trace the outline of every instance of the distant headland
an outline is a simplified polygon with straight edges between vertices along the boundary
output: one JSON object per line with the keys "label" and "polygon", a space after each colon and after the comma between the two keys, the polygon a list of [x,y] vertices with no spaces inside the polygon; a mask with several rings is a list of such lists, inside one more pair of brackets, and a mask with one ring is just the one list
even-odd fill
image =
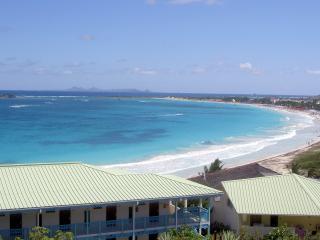
{"label": "distant headland", "polygon": [[8,93],[0,93],[0,99],[9,99],[17,97],[13,94],[9,93]]}

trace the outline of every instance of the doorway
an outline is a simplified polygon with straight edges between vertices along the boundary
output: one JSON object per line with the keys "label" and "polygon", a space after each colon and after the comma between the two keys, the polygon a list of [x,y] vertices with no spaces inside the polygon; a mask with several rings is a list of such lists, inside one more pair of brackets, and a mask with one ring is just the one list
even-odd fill
{"label": "doorway", "polygon": [[61,210],[59,213],[59,225],[70,225],[71,223],[71,211],[69,210]]}
{"label": "doorway", "polygon": [[22,227],[22,214],[11,214],[10,217],[10,229],[21,229]]}

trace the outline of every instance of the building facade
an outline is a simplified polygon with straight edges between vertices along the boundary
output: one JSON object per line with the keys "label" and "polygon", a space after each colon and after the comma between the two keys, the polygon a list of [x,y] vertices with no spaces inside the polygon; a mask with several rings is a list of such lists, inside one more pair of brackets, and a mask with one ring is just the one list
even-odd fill
{"label": "building facade", "polygon": [[320,230],[320,181],[293,174],[287,174],[285,175],[279,175],[222,182],[223,187],[225,194],[216,201],[213,214],[214,216],[214,221],[221,222],[231,227],[231,229],[239,233],[244,232],[251,234],[257,234],[264,235],[268,233],[276,227],[286,225],[291,231],[296,233],[302,237],[306,235],[306,233],[315,234]]}
{"label": "building facade", "polygon": [[[72,232],[76,239],[157,239],[158,234],[172,228],[177,228],[183,225],[188,225],[200,232],[208,228],[210,221],[210,211],[214,197],[221,195],[220,191],[177,177],[152,174],[133,174],[99,168],[87,165],[74,163],[59,164],[8,165],[0,167],[0,236],[4,239],[12,239],[18,236],[26,240],[31,229],[36,226],[47,227],[53,236],[57,230]],[[189,205],[187,200],[197,200],[197,205]],[[206,201],[206,208],[201,204]]]}

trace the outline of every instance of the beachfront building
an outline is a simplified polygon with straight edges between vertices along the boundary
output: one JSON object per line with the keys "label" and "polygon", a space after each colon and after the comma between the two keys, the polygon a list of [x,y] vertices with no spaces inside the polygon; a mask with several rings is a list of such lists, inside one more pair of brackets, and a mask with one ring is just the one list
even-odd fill
{"label": "beachfront building", "polygon": [[[0,166],[0,236],[4,239],[12,239],[17,236],[27,239],[29,231],[35,226],[40,226],[48,228],[52,234],[58,230],[73,232],[76,239],[156,239],[158,234],[171,228],[177,228],[183,225],[191,226],[199,231],[208,228],[210,221],[210,209],[214,196],[221,195],[220,191],[177,177],[152,174],[133,174],[77,163],[58,163],[54,164],[6,165]],[[191,208],[188,199],[196,199],[199,204]],[[207,209],[202,206],[203,200],[209,203]]]}
{"label": "beachfront building", "polygon": [[264,235],[268,233],[275,227],[286,225],[294,232],[302,236],[306,234],[306,232],[315,233],[320,229],[320,181],[293,174],[279,175],[221,182],[226,195],[221,196],[218,202],[215,202],[214,215],[214,220],[228,225],[238,233],[244,231],[250,234],[259,234]]}

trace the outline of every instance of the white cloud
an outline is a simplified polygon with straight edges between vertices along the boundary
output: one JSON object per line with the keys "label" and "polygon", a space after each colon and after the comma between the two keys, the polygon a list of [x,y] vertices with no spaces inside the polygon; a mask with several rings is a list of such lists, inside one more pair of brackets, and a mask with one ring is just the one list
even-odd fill
{"label": "white cloud", "polygon": [[240,63],[239,65],[240,69],[248,72],[255,75],[258,75],[262,74],[262,71],[254,67],[253,66],[250,62],[246,62],[244,63]]}
{"label": "white cloud", "polygon": [[251,63],[249,62],[245,62],[247,63],[240,63],[239,68],[240,66],[240,69],[252,70],[253,68]]}
{"label": "white cloud", "polygon": [[320,75],[320,70],[312,70],[308,69],[310,70],[306,70],[306,73],[312,75]]}
{"label": "white cloud", "polygon": [[152,69],[144,69],[137,67],[133,69],[133,72],[137,74],[144,75],[156,75],[157,73],[158,72]]}
{"label": "white cloud", "polygon": [[88,34],[85,34],[80,37],[82,39],[80,40],[87,41],[91,41],[95,39],[96,38],[92,35]]}

